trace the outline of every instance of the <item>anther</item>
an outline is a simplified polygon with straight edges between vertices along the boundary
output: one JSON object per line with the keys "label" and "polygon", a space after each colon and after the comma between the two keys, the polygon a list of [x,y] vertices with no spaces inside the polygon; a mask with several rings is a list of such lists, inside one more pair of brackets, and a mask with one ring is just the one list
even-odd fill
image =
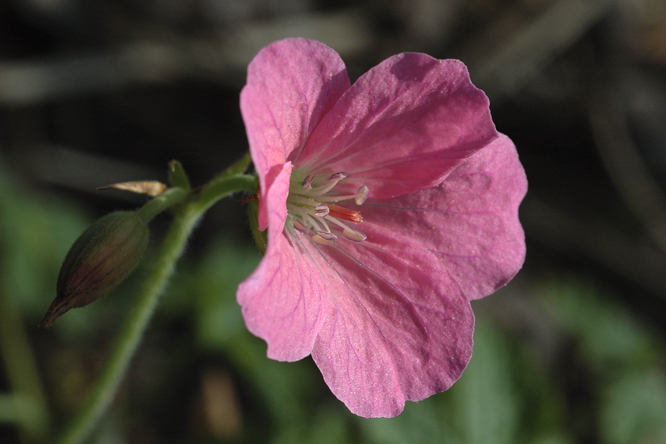
{"label": "anther", "polygon": [[345,228],[343,232],[344,237],[352,241],[357,242],[361,242],[367,239],[367,236],[363,233],[359,231],[351,229],[352,228]]}
{"label": "anther", "polygon": [[314,175],[310,174],[304,179],[303,184],[303,189],[310,189],[312,185],[312,182],[314,178]]}
{"label": "anther", "polygon": [[363,185],[362,185],[357,192],[355,199],[355,203],[358,205],[362,205],[367,199],[369,195],[369,190],[367,186]]}
{"label": "anther", "polygon": [[303,233],[309,233],[309,231],[305,225],[299,220],[298,219],[294,219],[293,225],[295,229]]}
{"label": "anther", "polygon": [[321,235],[317,234],[311,237],[312,241],[321,245],[333,245],[335,241],[334,240],[330,240],[324,239]]}
{"label": "anther", "polygon": [[328,206],[324,204],[321,204],[316,207],[315,206],[314,214],[318,217],[322,218],[327,216],[329,214],[330,210]]}
{"label": "anther", "polygon": [[324,239],[329,241],[333,241],[337,239],[339,237],[334,234],[329,232],[323,231],[317,231],[317,235]]}
{"label": "anther", "polygon": [[333,181],[337,181],[336,182],[344,179],[348,177],[349,175],[348,173],[344,172],[339,172],[330,176],[328,179],[329,182]]}

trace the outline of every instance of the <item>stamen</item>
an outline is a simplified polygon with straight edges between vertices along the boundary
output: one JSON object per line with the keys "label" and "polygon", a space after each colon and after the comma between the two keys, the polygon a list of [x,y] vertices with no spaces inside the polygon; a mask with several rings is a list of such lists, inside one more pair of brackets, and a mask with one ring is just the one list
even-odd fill
{"label": "stamen", "polygon": [[328,178],[327,183],[321,186],[317,187],[312,187],[308,195],[313,196],[320,196],[326,193],[336,186],[339,181],[344,179],[349,176],[348,173],[343,172],[339,172],[332,175]]}
{"label": "stamen", "polygon": [[333,241],[337,239],[339,237],[334,234],[329,232],[321,231],[317,231],[317,235],[318,235],[321,237],[326,240]]}
{"label": "stamen", "polygon": [[323,219],[320,219],[312,216],[308,214],[306,214],[306,220],[309,224],[312,229],[318,230],[322,228],[326,231],[330,231],[327,224],[325,223]]}
{"label": "stamen", "polygon": [[361,232],[347,227],[347,228],[344,229],[343,234],[346,238],[352,241],[357,242],[361,242],[367,239],[367,237],[365,234]]}
{"label": "stamen", "polygon": [[305,225],[299,220],[298,219],[294,219],[293,225],[296,230],[298,231],[306,234],[310,232],[309,231]]}
{"label": "stamen", "polygon": [[290,195],[288,199],[290,203],[295,204],[307,205],[308,206],[315,207],[320,204],[319,203],[319,202],[313,199],[305,197],[296,194],[294,195]]}
{"label": "stamen", "polygon": [[330,176],[328,179],[329,183],[331,181],[338,181],[346,178],[350,175],[348,173],[344,172],[339,172]]}
{"label": "stamen", "polygon": [[312,187],[312,182],[315,176],[311,174],[304,179],[303,184],[303,189],[311,189]]}
{"label": "stamen", "polygon": [[301,207],[295,207],[295,208],[298,213],[300,217],[300,221],[307,227],[306,222],[307,224],[307,216],[303,208]]}
{"label": "stamen", "polygon": [[353,195],[335,196],[327,196],[319,197],[319,200],[323,202],[338,202],[353,199],[357,205],[362,205],[366,201],[369,196],[369,189],[364,185],[358,189],[357,193]]}
{"label": "stamen", "polygon": [[311,239],[314,242],[323,245],[333,245],[335,241],[334,240],[330,240],[324,239],[324,238],[317,234],[317,235],[312,236]]}
{"label": "stamen", "polygon": [[[349,174],[345,172],[337,172],[326,179],[309,173],[303,180],[302,185],[293,182],[287,201],[287,211],[292,217],[291,222],[295,231],[310,235],[310,239],[315,243],[323,245],[333,245],[340,235],[353,242],[364,242],[368,237],[361,232],[349,227],[349,225],[363,222],[363,218],[360,212],[336,205],[332,202],[353,201],[358,205],[363,205],[369,197],[369,188],[364,185],[360,186],[355,194],[349,195],[336,195],[329,192],[336,186],[338,182],[347,178]],[[335,233],[331,232],[331,228],[336,229]],[[314,182],[319,185],[313,186]]]}
{"label": "stamen", "polygon": [[319,204],[321,205],[316,206],[314,212],[316,216],[321,218],[325,217],[329,214],[330,210],[328,206],[324,204]]}
{"label": "stamen", "polygon": [[355,202],[357,205],[361,205],[366,201],[369,196],[369,190],[367,186],[363,185],[362,185],[357,192],[357,194],[355,198]]}

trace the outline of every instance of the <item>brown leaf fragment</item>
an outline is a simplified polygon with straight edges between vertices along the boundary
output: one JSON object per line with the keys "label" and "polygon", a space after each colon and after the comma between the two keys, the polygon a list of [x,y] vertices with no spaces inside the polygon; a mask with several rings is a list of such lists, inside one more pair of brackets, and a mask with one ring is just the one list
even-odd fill
{"label": "brown leaf fragment", "polygon": [[158,181],[132,181],[130,182],[123,182],[101,187],[97,188],[100,191],[112,189],[123,190],[141,194],[145,194],[154,197],[158,196],[167,190],[168,186]]}

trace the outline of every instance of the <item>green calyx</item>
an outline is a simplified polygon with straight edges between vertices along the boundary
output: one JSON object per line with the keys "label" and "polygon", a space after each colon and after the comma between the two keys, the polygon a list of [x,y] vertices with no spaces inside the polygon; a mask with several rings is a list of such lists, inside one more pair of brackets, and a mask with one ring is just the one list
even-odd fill
{"label": "green calyx", "polygon": [[268,230],[261,231],[259,227],[258,220],[258,199],[253,199],[248,203],[248,207],[247,211],[252,235],[255,242],[260,251],[264,254],[267,248],[267,234]]}

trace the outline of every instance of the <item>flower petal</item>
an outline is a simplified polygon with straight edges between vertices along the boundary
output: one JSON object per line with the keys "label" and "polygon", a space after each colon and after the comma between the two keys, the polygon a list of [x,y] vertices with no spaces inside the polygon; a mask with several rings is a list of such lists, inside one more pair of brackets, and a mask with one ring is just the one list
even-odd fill
{"label": "flower petal", "polygon": [[335,316],[327,317],[315,344],[312,355],[331,391],[354,413],[365,417],[393,417],[403,410],[405,400],[417,401],[447,389],[459,378],[471,357],[474,317],[469,303],[453,279],[446,280],[447,285],[440,285],[438,280],[399,258],[391,251],[377,246],[358,256],[350,255],[344,244],[338,243],[338,247],[325,247],[318,250],[329,263],[327,279],[338,290],[331,294],[337,309]]}
{"label": "flower petal", "polygon": [[465,159],[497,137],[496,131],[490,115],[488,99],[483,92],[472,85],[466,67],[458,60],[438,60],[424,54],[404,53],[389,58],[360,77],[323,118],[312,134],[300,156],[293,159],[294,165],[316,174],[332,173],[343,171],[350,173],[347,187],[367,185],[373,197],[383,199],[434,186]]}
{"label": "flower petal", "polygon": [[249,141],[251,154],[260,179],[261,198],[259,204],[259,223],[262,230],[267,226],[265,195],[285,162],[293,152],[299,152],[323,115],[328,112],[350,85],[344,64],[337,53],[329,47],[318,42],[298,38],[278,41],[261,50],[248,67],[247,83],[241,93],[240,106]]}
{"label": "flower petal", "polygon": [[438,186],[392,199],[379,201],[369,199],[363,207],[358,207],[366,221],[359,227],[368,237],[365,243],[372,245],[375,233],[391,237],[395,253],[404,255],[403,251],[416,252],[409,256],[411,261],[423,270],[433,275],[440,275],[441,270],[448,270],[470,300],[484,297],[509,282],[522,266],[525,256],[525,244],[524,233],[518,218],[518,207],[527,190],[527,180],[513,143],[506,135],[501,136],[457,168]]}
{"label": "flower petal", "polygon": [[291,171],[291,163],[287,162],[278,174],[266,196],[269,210],[269,227],[267,251],[256,270],[244,281],[239,285],[237,296],[247,327],[252,333],[266,341],[268,345],[268,357],[276,360],[291,361],[299,360],[310,354],[316,337],[324,320],[326,303],[317,265],[310,259],[305,251],[292,244],[284,229],[285,220],[287,216],[286,201],[289,189],[289,182]]}
{"label": "flower petal", "polygon": [[485,296],[510,280],[522,266],[525,252],[524,234],[518,220],[517,209],[526,191],[527,183],[514,146],[508,137],[502,136],[456,168],[439,186],[386,200],[372,200],[357,209],[362,211],[365,220],[359,227],[368,237],[363,243],[338,242],[336,247],[317,248],[329,264],[327,282],[342,281],[335,293],[336,317],[326,319],[311,353],[331,389],[353,412],[363,416],[393,416],[401,412],[405,400],[419,400],[450,387],[459,377],[471,355],[474,318],[468,300]]}

